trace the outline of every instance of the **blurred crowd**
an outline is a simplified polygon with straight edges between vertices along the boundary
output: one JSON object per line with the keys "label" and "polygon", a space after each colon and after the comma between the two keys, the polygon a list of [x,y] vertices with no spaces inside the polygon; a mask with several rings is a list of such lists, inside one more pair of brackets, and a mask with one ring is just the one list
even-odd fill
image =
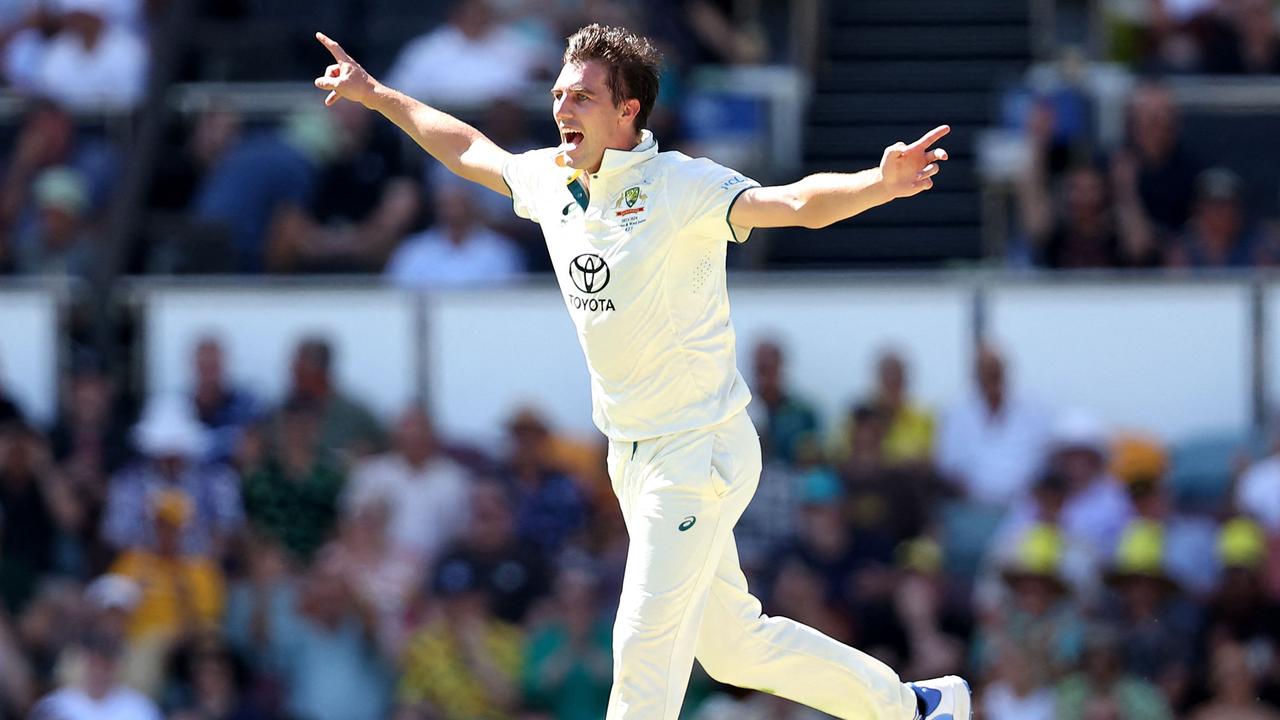
{"label": "blurred crowd", "polygon": [[1108,27],[1109,55],[1135,65],[1142,72],[1161,74],[1265,75],[1280,76],[1280,32],[1277,28],[1275,4],[1270,0],[1159,0],[1143,3],[1129,3],[1118,0],[1109,0],[1102,5]]}
{"label": "blurred crowd", "polygon": [[[418,287],[500,282],[546,266],[537,227],[516,220],[505,198],[453,178],[386,122],[348,102],[327,111],[307,92],[292,112],[248,113],[230,98],[212,97],[170,118],[147,174],[143,219],[125,240],[110,237],[112,204],[137,163],[136,137],[109,114],[138,108],[147,84],[149,41],[170,5],[162,0],[22,0],[0,4],[0,82],[25,97],[25,109],[0,134],[0,273],[84,277],[106,257],[120,257],[124,273],[329,273],[382,274],[397,284]],[[311,34],[323,24],[381,79],[409,94],[459,113],[513,153],[556,142],[548,105],[531,106],[558,72],[564,37],[589,19],[626,25],[652,34],[666,53],[662,97],[650,123],[667,148],[684,147],[685,119],[678,114],[685,75],[695,66],[773,61],[784,48],[768,40],[759,19],[731,18],[733,2],[678,0],[642,4],[623,0],[548,3],[457,0],[439,7],[402,3],[420,33],[396,48],[386,47],[392,28],[373,37],[347,16],[365,16],[360,3],[338,0],[308,4],[307,11],[287,14],[272,3],[206,1],[180,65],[183,80],[274,80],[287,65],[288,79],[303,87],[328,61]],[[255,53],[259,75],[238,75],[221,55]],[[282,33],[290,52],[280,53],[266,40],[241,48],[260,31]],[[367,22],[395,16],[395,8],[372,8]],[[124,243],[128,250],[111,255],[108,243]]]}
{"label": "blurred crowd", "polygon": [[[1113,1],[1100,4],[1100,13],[1107,19],[1108,55],[1084,59],[1075,48],[1065,47],[1051,82],[1036,90],[1018,121],[1025,140],[1023,170],[1016,182],[1018,232],[1007,258],[1012,265],[1054,268],[1171,268],[1181,270],[1277,265],[1280,261],[1280,175],[1272,169],[1254,167],[1249,152],[1221,153],[1224,143],[1208,145],[1206,136],[1187,133],[1173,83],[1196,75],[1280,80],[1280,8],[1268,0],[1155,0],[1141,3]],[[1135,85],[1120,102],[1125,103],[1124,130],[1117,142],[1105,141],[1099,128],[1098,97],[1087,89],[1088,60],[1122,60],[1136,76]],[[1242,129],[1238,120],[1226,114],[1216,120],[1212,132],[1227,133]],[[1249,187],[1246,178],[1267,187]]]}
{"label": "blurred crowd", "polygon": [[[500,447],[442,435],[416,400],[386,425],[333,377],[336,348],[322,337],[305,338],[294,348],[284,397],[272,403],[235,384],[217,337],[204,337],[191,349],[191,386],[185,395],[150,397],[135,414],[103,364],[81,356],[64,382],[62,410],[52,427],[37,426],[0,391],[0,659],[0,717],[360,720],[379,718],[583,720],[602,717],[611,679],[611,624],[628,541],[605,471],[603,440],[559,433],[533,407],[513,408]],[[963,672],[986,718],[1280,718],[1280,452],[1271,443],[1191,441],[1169,446],[1139,432],[1108,429],[1086,410],[1050,408],[1013,388],[1012,370],[994,347],[975,352],[971,387],[946,408],[927,408],[915,401],[907,360],[887,349],[846,414],[829,427],[788,382],[785,347],[764,340],[746,357],[755,398],[750,408],[767,458],[759,493],[735,532],[742,564],[767,613],[791,616],[888,662],[907,679]],[[772,696],[721,687],[696,670],[686,718],[819,718]]]}

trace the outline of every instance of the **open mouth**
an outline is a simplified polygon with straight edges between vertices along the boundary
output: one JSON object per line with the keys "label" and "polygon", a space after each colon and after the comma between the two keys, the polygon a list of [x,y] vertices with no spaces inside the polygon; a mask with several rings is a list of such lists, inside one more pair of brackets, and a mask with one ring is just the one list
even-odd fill
{"label": "open mouth", "polygon": [[583,133],[579,131],[566,129],[562,129],[562,136],[564,140],[564,144],[570,150],[578,148],[584,139]]}

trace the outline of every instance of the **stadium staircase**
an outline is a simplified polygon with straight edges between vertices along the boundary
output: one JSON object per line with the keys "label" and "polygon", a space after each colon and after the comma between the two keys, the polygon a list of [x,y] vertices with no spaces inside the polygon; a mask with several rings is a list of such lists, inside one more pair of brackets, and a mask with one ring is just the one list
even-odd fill
{"label": "stadium staircase", "polygon": [[776,236],[768,252],[771,264],[786,266],[860,266],[891,267],[936,266],[955,259],[976,259],[981,255],[979,182],[974,169],[974,141],[978,131],[996,122],[999,87],[1020,77],[1032,58],[1030,4],[1024,0],[843,0],[827,3],[827,22],[805,134],[805,172],[857,170],[877,165],[884,147],[896,141],[910,142],[938,124],[949,123],[953,130],[943,143],[951,157],[934,189],[922,197],[872,210],[864,216],[798,237]]}

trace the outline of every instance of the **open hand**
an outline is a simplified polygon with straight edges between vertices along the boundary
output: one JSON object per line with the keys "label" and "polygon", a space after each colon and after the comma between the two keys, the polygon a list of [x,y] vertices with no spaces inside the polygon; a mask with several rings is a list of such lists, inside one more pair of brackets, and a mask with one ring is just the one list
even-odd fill
{"label": "open hand", "polygon": [[322,76],[315,79],[314,83],[317,88],[330,91],[324,102],[326,106],[332,106],[340,98],[366,105],[373,96],[377,83],[362,66],[351,57],[339,44],[322,33],[316,32],[316,39],[329,50],[336,62],[328,66]]}
{"label": "open hand", "polygon": [[940,168],[940,162],[948,159],[948,153],[942,148],[930,149],[933,144],[950,132],[950,126],[943,125],[934,129],[910,145],[900,142],[886,148],[881,160],[880,169],[884,185],[895,198],[908,197],[933,187],[933,176],[937,174]]}

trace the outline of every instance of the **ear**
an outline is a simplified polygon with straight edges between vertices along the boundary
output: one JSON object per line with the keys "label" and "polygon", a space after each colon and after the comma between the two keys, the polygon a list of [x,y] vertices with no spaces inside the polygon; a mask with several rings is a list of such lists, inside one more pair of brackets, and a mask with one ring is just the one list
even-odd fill
{"label": "ear", "polygon": [[622,114],[621,119],[628,122],[634,120],[640,110],[640,102],[636,99],[632,98],[624,101],[620,106]]}

